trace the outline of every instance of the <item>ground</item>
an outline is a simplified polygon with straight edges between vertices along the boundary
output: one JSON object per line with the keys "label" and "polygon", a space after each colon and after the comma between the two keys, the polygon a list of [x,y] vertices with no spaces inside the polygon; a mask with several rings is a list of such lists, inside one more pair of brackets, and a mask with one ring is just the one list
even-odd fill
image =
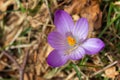
{"label": "ground", "polygon": [[[119,75],[120,69],[120,18],[120,0],[0,0],[0,80],[55,80],[120,80],[120,73]],[[62,67],[54,68],[51,67],[47,64],[46,59],[49,54],[53,49],[49,44],[47,41],[47,37],[49,33],[53,31],[55,29],[54,20],[54,13],[56,10],[60,10],[60,9],[65,11],[69,13],[72,17],[75,22],[80,18],[83,17],[87,18],[89,23],[89,33],[88,37],[91,38],[91,37],[95,37],[99,38],[104,41],[105,45],[105,48],[97,54],[95,55],[90,56],[86,56],[82,59],[77,61],[71,61],[66,64]]]}

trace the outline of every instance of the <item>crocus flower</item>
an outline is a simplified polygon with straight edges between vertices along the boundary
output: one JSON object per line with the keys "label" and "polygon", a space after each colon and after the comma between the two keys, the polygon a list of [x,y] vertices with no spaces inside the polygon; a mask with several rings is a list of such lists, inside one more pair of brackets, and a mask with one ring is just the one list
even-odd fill
{"label": "crocus flower", "polygon": [[48,55],[47,62],[48,64],[53,67],[58,67],[63,65],[69,60],[78,60],[82,58],[87,54],[89,55],[93,55],[97,53],[105,46],[102,40],[101,40],[97,38],[87,38],[89,25],[88,26],[88,22],[86,18],[80,18],[74,25],[74,23],[70,15],[64,11],[62,10],[58,10],[55,12],[54,19],[54,23],[56,27],[55,31],[51,32],[48,36],[48,43],[54,48],[56,48]]}

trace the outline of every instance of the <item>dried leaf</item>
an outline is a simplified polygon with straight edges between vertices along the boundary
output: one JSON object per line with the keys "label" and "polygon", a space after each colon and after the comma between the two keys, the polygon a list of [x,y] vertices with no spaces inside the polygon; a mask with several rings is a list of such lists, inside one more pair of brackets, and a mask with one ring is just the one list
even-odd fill
{"label": "dried leaf", "polygon": [[74,21],[76,21],[80,18],[79,15],[75,14],[76,15],[72,15]]}
{"label": "dried leaf", "polygon": [[81,17],[86,17],[88,19],[91,30],[92,32],[93,30],[94,29],[99,29],[101,27],[102,13],[100,10],[100,7],[98,2],[96,1],[91,1],[91,4],[90,4],[82,9],[80,12]]}
{"label": "dried leaf", "polygon": [[[0,60],[0,71],[2,71],[7,65],[8,67],[8,65],[7,61],[8,63],[8,58],[6,56],[2,56]],[[1,55],[0,54],[0,56],[1,56]]]}
{"label": "dried leaf", "polygon": [[4,18],[3,17],[6,15],[5,11],[7,10],[8,6],[14,3],[16,1],[12,0],[0,0],[0,20]]}
{"label": "dried leaf", "polygon": [[[8,26],[10,27],[4,27],[6,28],[5,31],[5,38],[4,45],[7,46],[13,43],[16,39],[21,33],[23,29],[24,28],[19,25],[24,24],[25,16],[26,15],[22,14],[16,12],[16,13],[10,15],[10,16],[7,22],[6,21],[7,25]],[[17,19],[17,20],[16,21],[16,19]]]}
{"label": "dried leaf", "polygon": [[30,16],[29,15],[28,20],[33,28],[37,28],[41,25],[44,24],[49,17],[48,18],[48,13],[47,6],[44,4],[43,3],[40,9],[36,15],[34,16]]}
{"label": "dried leaf", "polygon": [[0,71],[2,71],[5,67],[6,66],[1,63],[3,62],[0,62]]}
{"label": "dried leaf", "polygon": [[105,77],[106,77],[110,78],[114,80],[114,79],[119,73],[120,72],[116,71],[116,67],[111,67],[105,70]]}
{"label": "dried leaf", "polygon": [[78,0],[80,1],[76,0],[73,0],[71,4],[71,5],[68,6],[64,8],[64,10],[71,14],[73,13],[74,14],[79,14],[80,12],[84,7],[87,2],[87,0]]}
{"label": "dried leaf", "polygon": [[65,12],[66,11],[71,14],[77,14],[81,16],[79,17],[84,17],[88,19],[89,25],[89,36],[90,38],[94,29],[99,29],[101,27],[102,13],[100,9],[100,7],[99,2],[101,1],[95,0],[81,0],[77,1],[79,0],[74,0],[72,3],[72,4],[65,8]]}
{"label": "dried leaf", "polygon": [[33,80],[33,73],[24,73],[24,80]]}

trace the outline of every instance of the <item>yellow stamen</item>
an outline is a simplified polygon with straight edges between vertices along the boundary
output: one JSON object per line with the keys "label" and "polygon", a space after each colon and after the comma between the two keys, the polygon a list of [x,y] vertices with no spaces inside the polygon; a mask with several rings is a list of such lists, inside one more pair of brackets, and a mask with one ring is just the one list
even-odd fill
{"label": "yellow stamen", "polygon": [[67,37],[67,41],[70,46],[74,46],[76,43],[76,41],[73,37],[69,36]]}

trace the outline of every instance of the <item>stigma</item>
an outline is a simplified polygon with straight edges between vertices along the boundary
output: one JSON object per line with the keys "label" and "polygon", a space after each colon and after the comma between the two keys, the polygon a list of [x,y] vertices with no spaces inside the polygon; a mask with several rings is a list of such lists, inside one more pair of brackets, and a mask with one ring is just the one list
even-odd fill
{"label": "stigma", "polygon": [[76,41],[73,37],[69,36],[67,37],[67,41],[70,46],[74,46],[76,43]]}

